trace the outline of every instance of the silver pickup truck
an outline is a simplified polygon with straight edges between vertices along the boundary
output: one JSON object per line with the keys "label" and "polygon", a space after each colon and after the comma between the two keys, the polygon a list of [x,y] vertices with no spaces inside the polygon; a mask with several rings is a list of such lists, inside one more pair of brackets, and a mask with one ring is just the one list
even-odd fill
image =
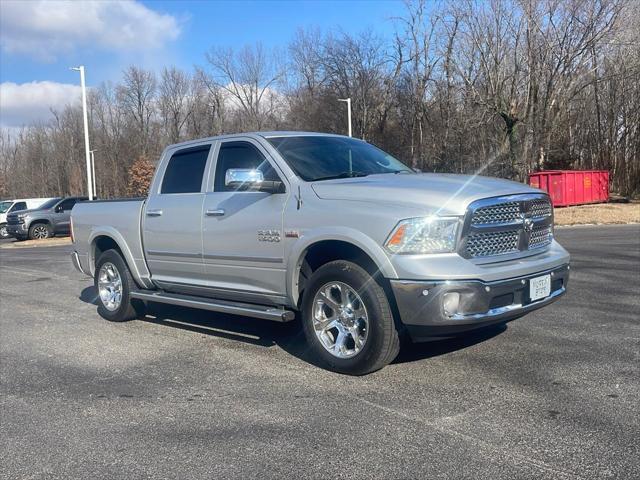
{"label": "silver pickup truck", "polygon": [[554,239],[553,210],[547,194],[516,182],[478,176],[416,173],[395,158],[364,141],[336,135],[295,132],[272,132],[220,136],[169,146],[161,155],[148,198],[80,203],[72,210],[73,263],[78,270],[93,277],[99,297],[98,313],[109,321],[124,321],[143,314],[146,302],[158,302],[287,322],[298,316],[311,350],[322,364],[336,371],[357,375],[381,369],[397,356],[402,338],[420,341],[450,337],[493,324],[507,322],[553,302],[565,293],[569,277],[569,255]]}

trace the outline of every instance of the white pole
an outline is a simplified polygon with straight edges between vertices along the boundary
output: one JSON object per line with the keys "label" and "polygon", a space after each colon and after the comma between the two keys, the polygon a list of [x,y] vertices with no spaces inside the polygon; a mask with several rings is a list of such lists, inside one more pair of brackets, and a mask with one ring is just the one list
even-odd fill
{"label": "white pole", "polygon": [[348,136],[352,138],[352,129],[351,108],[351,97],[344,99],[338,99],[339,101],[348,103],[347,104],[348,124]]}
{"label": "white pole", "polygon": [[351,98],[347,98],[348,118],[348,133],[349,137],[352,137],[352,124],[351,105]]}
{"label": "white pole", "polygon": [[95,173],[95,150],[90,150],[91,156],[91,167],[93,182],[92,181],[93,194],[96,198],[97,196],[97,181]]}
{"label": "white pole", "polygon": [[88,197],[90,201],[93,200],[93,187],[89,140],[88,123],[88,118],[86,98],[86,91],[84,65],[77,67],[73,67],[72,69],[80,72],[82,99],[83,115],[84,131],[85,151],[87,175],[87,181]]}

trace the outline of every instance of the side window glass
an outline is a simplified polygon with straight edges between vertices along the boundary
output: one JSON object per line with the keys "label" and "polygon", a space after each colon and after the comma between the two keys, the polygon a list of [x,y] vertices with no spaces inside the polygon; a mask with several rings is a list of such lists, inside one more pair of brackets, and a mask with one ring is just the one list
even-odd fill
{"label": "side window glass", "polygon": [[201,191],[202,181],[210,148],[210,145],[206,145],[180,150],[174,153],[170,159],[165,170],[160,193],[165,194],[196,193]]}
{"label": "side window glass", "polygon": [[16,211],[28,209],[27,208],[26,202],[18,202],[14,204],[10,211],[12,212]]}
{"label": "side window glass", "polygon": [[68,199],[64,201],[60,204],[60,206],[62,211],[67,211],[71,210],[77,201],[77,199]]}
{"label": "side window glass", "polygon": [[261,171],[265,180],[270,181],[279,181],[280,179],[274,168],[259,150],[249,142],[228,142],[222,143],[217,159],[214,186],[214,191],[235,191],[235,188],[225,186],[225,177],[227,170],[234,169],[253,169]]}

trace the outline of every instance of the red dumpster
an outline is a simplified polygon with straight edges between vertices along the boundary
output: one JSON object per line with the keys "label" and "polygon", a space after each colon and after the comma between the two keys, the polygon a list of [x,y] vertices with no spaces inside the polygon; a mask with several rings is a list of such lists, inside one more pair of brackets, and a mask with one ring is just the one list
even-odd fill
{"label": "red dumpster", "polygon": [[609,172],[605,170],[582,170],[578,171],[568,170],[539,171],[529,175],[529,184],[535,188],[539,188],[548,192],[555,207],[607,202],[609,198]]}

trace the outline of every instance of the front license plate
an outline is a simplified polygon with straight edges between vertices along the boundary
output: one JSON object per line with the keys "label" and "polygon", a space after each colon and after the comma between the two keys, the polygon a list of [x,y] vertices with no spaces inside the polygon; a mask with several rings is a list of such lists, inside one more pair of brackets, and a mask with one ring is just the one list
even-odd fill
{"label": "front license plate", "polygon": [[549,274],[543,276],[530,279],[529,283],[530,295],[530,300],[533,301],[541,299],[549,296],[551,292],[551,278]]}

